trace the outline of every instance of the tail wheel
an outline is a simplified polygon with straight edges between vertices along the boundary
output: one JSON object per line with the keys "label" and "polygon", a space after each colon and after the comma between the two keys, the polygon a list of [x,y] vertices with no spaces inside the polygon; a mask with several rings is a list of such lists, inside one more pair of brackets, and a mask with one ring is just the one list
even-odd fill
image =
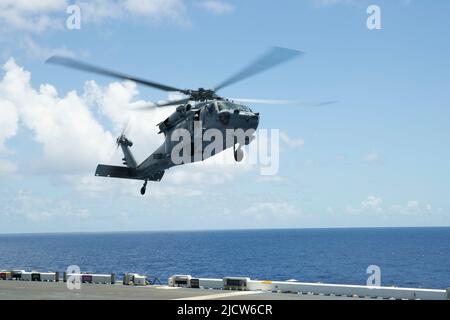
{"label": "tail wheel", "polygon": [[144,195],[146,193],[146,189],[147,183],[148,180],[146,179],[143,185],[140,190],[141,195]]}

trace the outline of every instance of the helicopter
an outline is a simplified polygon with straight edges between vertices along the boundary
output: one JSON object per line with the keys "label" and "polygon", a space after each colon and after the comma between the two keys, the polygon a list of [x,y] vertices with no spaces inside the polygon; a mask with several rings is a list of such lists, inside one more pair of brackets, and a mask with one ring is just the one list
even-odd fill
{"label": "helicopter", "polygon": [[[283,100],[241,99],[229,99],[218,95],[217,91],[288,61],[303,55],[303,52],[291,49],[279,47],[273,47],[264,54],[247,66],[212,89],[182,89],[103,68],[63,56],[52,56],[45,62],[124,80],[129,80],[139,84],[168,92],[174,92],[182,94],[184,98],[144,106],[143,109],[177,106],[176,110],[166,119],[157,125],[165,137],[164,143],[139,165],[130,150],[133,144],[126,136],[124,132],[116,139],[117,146],[121,148],[123,153],[123,166],[118,166],[99,164],[94,175],[102,177],[143,180],[143,185],[139,193],[145,194],[148,181],[160,182],[168,168],[183,164],[174,161],[171,155],[175,145],[171,137],[178,129],[185,129],[193,139],[196,129],[203,131],[212,128],[224,133],[228,129],[248,131],[256,130],[259,124],[260,114],[252,110],[246,103],[287,104],[296,102]],[[250,144],[254,137],[250,136],[240,141],[235,138],[232,144],[227,143],[222,151],[233,146],[234,159],[239,162],[243,157],[242,146]],[[192,162],[205,160],[205,157],[194,157],[192,152],[191,157]],[[329,104],[333,102],[326,102],[315,105]],[[200,123],[202,128],[197,128]],[[195,149],[192,145],[191,152]],[[205,147],[205,141],[201,147]]]}

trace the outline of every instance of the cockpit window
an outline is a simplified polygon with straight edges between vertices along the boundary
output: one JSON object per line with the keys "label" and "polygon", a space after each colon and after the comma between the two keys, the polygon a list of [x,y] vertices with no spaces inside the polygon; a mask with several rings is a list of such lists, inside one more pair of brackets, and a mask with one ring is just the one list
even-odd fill
{"label": "cockpit window", "polygon": [[237,110],[242,111],[251,112],[251,109],[246,106],[230,102],[226,101],[220,101],[217,103],[219,110],[219,111],[226,110]]}

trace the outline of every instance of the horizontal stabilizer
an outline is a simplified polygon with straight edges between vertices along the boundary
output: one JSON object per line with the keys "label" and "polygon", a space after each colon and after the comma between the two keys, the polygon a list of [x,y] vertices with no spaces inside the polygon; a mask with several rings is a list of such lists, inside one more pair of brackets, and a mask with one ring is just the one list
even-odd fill
{"label": "horizontal stabilizer", "polygon": [[136,176],[136,169],[134,168],[124,167],[118,166],[104,165],[100,164],[99,166],[98,164],[95,174],[96,176],[109,177],[127,179],[137,179],[141,180],[144,178]]}

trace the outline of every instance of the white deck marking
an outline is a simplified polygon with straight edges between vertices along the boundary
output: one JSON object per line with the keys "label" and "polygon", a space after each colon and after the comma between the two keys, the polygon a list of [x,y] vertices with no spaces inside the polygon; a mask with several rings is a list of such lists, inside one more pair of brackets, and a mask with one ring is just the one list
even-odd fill
{"label": "white deck marking", "polygon": [[245,295],[259,294],[263,292],[260,291],[233,291],[235,292],[222,293],[218,294],[204,295],[190,297],[174,299],[172,300],[211,300],[223,298],[238,296]]}

